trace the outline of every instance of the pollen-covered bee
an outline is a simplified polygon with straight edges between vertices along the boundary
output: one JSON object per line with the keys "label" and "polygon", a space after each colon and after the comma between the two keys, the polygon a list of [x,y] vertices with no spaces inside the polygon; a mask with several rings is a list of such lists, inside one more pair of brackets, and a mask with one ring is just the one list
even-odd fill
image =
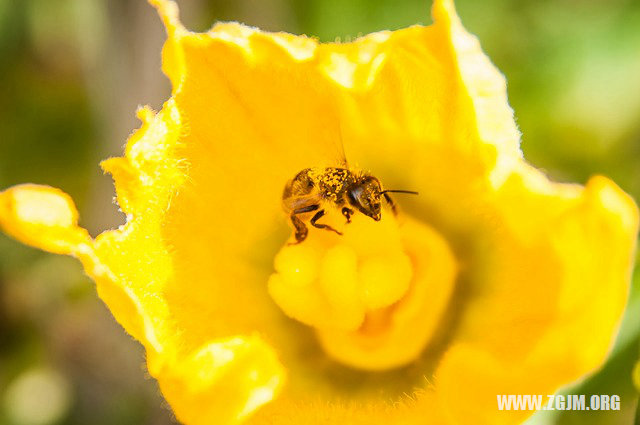
{"label": "pollen-covered bee", "polygon": [[341,235],[341,232],[326,224],[317,223],[325,214],[325,208],[329,206],[339,209],[346,219],[347,225],[351,220],[351,216],[357,211],[377,221],[381,219],[383,199],[389,204],[393,212],[397,215],[397,207],[388,193],[395,192],[417,194],[417,192],[401,190],[383,190],[379,179],[367,173],[355,172],[347,168],[329,167],[325,168],[307,168],[301,171],[291,180],[286,184],[283,194],[283,208],[290,218],[295,230],[296,245],[305,240],[308,234],[308,229],[305,223],[298,215],[306,213],[315,212],[309,222],[312,226],[334,232]]}

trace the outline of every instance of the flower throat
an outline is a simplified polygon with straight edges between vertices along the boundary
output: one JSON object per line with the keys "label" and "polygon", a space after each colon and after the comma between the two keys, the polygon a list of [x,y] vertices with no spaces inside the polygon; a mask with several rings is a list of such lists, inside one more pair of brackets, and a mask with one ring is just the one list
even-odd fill
{"label": "flower throat", "polygon": [[[365,370],[383,370],[402,366],[418,358],[431,338],[452,291],[456,273],[454,256],[443,238],[428,226],[402,214],[389,194],[395,192],[418,194],[411,191],[383,189],[379,179],[369,174],[352,171],[346,168],[305,168],[286,184],[283,194],[283,207],[293,226],[293,240],[282,247],[274,259],[275,272],[269,277],[268,287],[271,297],[287,316],[314,328],[321,345],[328,356],[346,365]],[[387,206],[391,213],[382,213]]]}

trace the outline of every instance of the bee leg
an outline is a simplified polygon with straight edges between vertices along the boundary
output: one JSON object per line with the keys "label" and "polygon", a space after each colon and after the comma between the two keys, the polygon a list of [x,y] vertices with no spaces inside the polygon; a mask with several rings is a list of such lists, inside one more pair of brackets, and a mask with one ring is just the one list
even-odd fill
{"label": "bee leg", "polygon": [[325,211],[323,210],[319,210],[313,217],[310,221],[311,224],[315,227],[320,229],[324,229],[335,232],[336,233],[340,235],[342,235],[342,233],[331,227],[329,225],[316,223],[318,222],[316,221],[321,218],[325,213]]}
{"label": "bee leg", "polygon": [[295,229],[295,236],[296,242],[289,243],[289,245],[295,245],[300,243],[304,241],[308,234],[308,229],[302,220],[293,214],[291,214],[291,220],[293,225]]}
{"label": "bee leg", "polygon": [[355,212],[347,207],[343,207],[341,211],[344,216],[345,216],[347,220],[347,224],[349,224],[351,221],[351,215]]}
{"label": "bee leg", "polygon": [[298,244],[304,241],[308,234],[308,228],[301,219],[297,217],[297,214],[314,211],[318,209],[319,205],[315,204],[300,208],[293,211],[290,216],[291,221],[295,229],[295,234],[296,242],[290,243],[288,245],[293,245]]}
{"label": "bee leg", "polygon": [[397,207],[395,203],[389,194],[385,193],[383,195],[386,201],[390,206],[395,217],[396,216],[398,215],[398,211]]}

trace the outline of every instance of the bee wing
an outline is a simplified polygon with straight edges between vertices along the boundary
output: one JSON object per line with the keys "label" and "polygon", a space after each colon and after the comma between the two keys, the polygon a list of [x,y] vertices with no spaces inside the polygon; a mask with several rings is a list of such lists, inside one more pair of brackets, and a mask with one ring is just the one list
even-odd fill
{"label": "bee wing", "polygon": [[333,140],[332,138],[335,152],[335,157],[337,162],[340,167],[344,168],[348,168],[348,164],[345,151],[340,122],[336,119],[335,121],[337,129],[336,136]]}
{"label": "bee wing", "polygon": [[306,207],[312,205],[321,203],[322,199],[321,195],[317,192],[308,195],[298,196],[293,196],[282,200],[285,211],[292,212],[298,209]]}
{"label": "bee wing", "polygon": [[[348,168],[348,164],[345,152],[341,127],[339,119],[335,116],[331,115],[325,115],[320,119],[323,130],[321,137],[322,142],[314,148],[317,154],[316,159],[321,161],[307,166],[335,167]],[[316,141],[318,135],[316,133]]]}

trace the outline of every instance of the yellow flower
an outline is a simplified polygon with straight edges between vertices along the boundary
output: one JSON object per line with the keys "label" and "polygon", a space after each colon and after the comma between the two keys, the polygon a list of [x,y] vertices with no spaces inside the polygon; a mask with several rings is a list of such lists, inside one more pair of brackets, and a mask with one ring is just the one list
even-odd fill
{"label": "yellow flower", "polygon": [[[237,24],[219,24],[202,35],[186,31],[179,22],[174,2],[154,0],[170,35],[163,51],[163,69],[173,84],[172,96],[157,114],[145,108],[138,113],[144,125],[128,141],[124,157],[105,160],[101,166],[114,177],[119,205],[127,215],[126,225],[92,239],[77,223],[77,213],[69,196],[54,188],[32,185],[16,186],[0,193],[0,223],[5,232],[34,247],[78,257],[118,322],[146,348],[148,367],[179,420],[187,424],[224,424],[245,420],[258,424],[412,424],[425,423],[495,424],[520,423],[530,411],[497,411],[497,394],[549,394],[597,368],[606,356],[626,302],[639,214],[634,202],[610,180],[596,176],[584,186],[554,183],[522,160],[518,132],[506,100],[505,82],[481,51],[477,41],[463,29],[449,0],[434,2],[435,25],[367,35],[351,43],[321,44],[313,39],[281,33],[271,34]],[[341,142],[352,166],[374,174],[386,188],[417,190],[421,195],[402,198],[398,217],[385,207],[379,222],[356,212],[350,225],[329,205],[324,220],[345,235],[312,228],[303,244],[287,245],[291,233],[280,205],[284,184],[304,168],[336,166]]]}

